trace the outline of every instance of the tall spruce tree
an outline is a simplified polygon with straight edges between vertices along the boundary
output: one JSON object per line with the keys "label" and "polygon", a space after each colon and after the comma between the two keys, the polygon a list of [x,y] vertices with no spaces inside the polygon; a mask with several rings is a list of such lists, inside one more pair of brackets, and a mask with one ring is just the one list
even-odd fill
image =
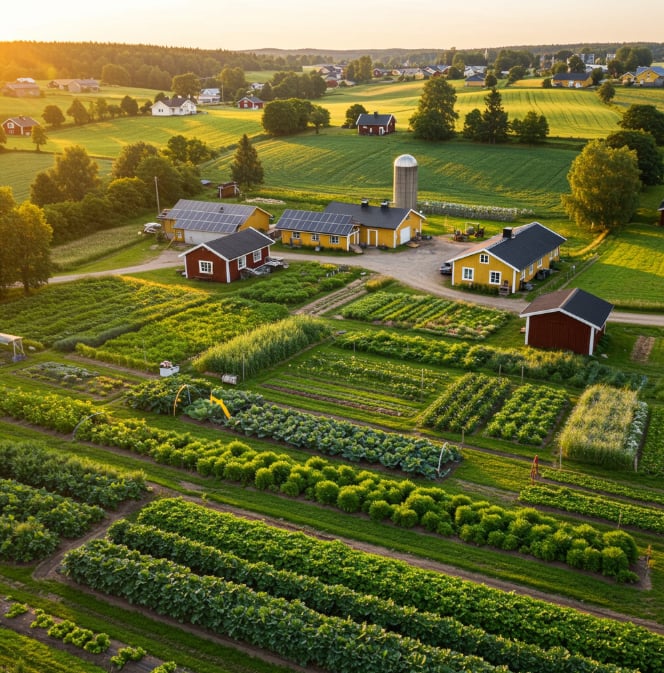
{"label": "tall spruce tree", "polygon": [[232,179],[238,183],[242,188],[247,189],[262,184],[264,180],[264,171],[256,150],[251,143],[247,135],[245,133],[240,140],[231,165],[231,171]]}

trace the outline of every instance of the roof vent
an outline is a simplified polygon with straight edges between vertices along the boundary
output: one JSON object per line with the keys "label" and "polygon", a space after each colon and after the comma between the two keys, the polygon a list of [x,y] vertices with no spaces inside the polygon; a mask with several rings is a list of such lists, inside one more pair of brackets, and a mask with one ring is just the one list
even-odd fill
{"label": "roof vent", "polygon": [[224,207],[222,204],[219,209],[219,212],[224,212]]}
{"label": "roof vent", "polygon": [[504,228],[503,229],[503,239],[511,239],[513,236],[513,231],[511,227],[506,227]]}
{"label": "roof vent", "polygon": [[374,111],[374,117],[378,117],[379,113],[376,111]]}
{"label": "roof vent", "polygon": [[383,200],[381,203],[381,208],[388,208],[389,206],[389,201],[387,200]]}

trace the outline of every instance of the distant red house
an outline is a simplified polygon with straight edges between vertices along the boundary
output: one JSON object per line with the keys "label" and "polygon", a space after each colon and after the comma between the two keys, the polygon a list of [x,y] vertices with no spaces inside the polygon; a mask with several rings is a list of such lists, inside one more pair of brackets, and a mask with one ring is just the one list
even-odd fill
{"label": "distant red house", "polygon": [[8,118],[1,124],[6,136],[31,136],[33,128],[40,125],[37,121],[30,117],[22,116]]}
{"label": "distant red house", "polygon": [[597,344],[605,331],[607,320],[613,308],[613,305],[581,289],[573,288],[552,292],[538,297],[519,315],[526,318],[525,341],[526,345],[545,349],[568,350],[584,355],[592,355]]}
{"label": "distant red house", "polygon": [[396,118],[391,114],[381,114],[376,112],[372,113],[364,113],[359,115],[356,124],[359,135],[375,135],[380,136],[395,132],[396,128]]}
{"label": "distant red house", "polygon": [[218,195],[219,199],[226,198],[230,198],[238,196],[240,193],[240,189],[238,183],[235,180],[217,185]]}
{"label": "distant red house", "polygon": [[275,242],[266,235],[252,228],[249,228],[200,244],[181,254],[185,262],[185,276],[190,279],[199,279],[227,283],[239,280],[245,275],[250,275],[256,269],[265,265],[269,260],[270,246]]}
{"label": "distant red house", "polygon": [[243,109],[251,109],[255,110],[264,108],[264,101],[257,97],[253,96],[245,96],[238,101],[238,108]]}

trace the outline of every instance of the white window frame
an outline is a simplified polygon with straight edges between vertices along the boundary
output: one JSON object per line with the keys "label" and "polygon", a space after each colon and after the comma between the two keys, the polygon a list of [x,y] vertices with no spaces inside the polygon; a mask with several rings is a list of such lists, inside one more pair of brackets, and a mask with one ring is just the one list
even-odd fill
{"label": "white window frame", "polygon": [[246,255],[245,255],[238,258],[238,269],[240,270],[245,269],[247,265],[246,262]]}
{"label": "white window frame", "polygon": [[262,251],[260,250],[254,250],[252,253],[252,258],[254,263],[260,262],[262,259]]}
{"label": "white window frame", "polygon": [[532,264],[531,263],[529,269],[529,273],[531,276],[534,272],[534,265]]}
{"label": "white window frame", "polygon": [[199,273],[206,274],[210,275],[213,274],[213,262],[209,260],[199,260],[198,263],[199,269]]}
{"label": "white window frame", "polygon": [[300,240],[300,232],[295,231],[297,232],[292,232],[291,238],[294,240]]}
{"label": "white window frame", "polygon": [[494,285],[500,285],[501,283],[502,277],[502,273],[499,271],[493,271],[493,270],[489,272],[489,284]]}
{"label": "white window frame", "polygon": [[330,243],[333,245],[335,245],[339,243],[339,236],[337,235],[330,235]]}
{"label": "white window frame", "polygon": [[468,281],[472,282],[474,279],[474,268],[472,267],[462,267],[462,280],[464,281]]}
{"label": "white window frame", "polygon": [[480,253],[479,258],[479,262],[482,264],[488,264],[489,262],[489,255],[486,253]]}
{"label": "white window frame", "polygon": [[319,242],[320,240],[320,235],[317,233],[312,233],[311,236],[311,241],[314,242]]}
{"label": "white window frame", "polygon": [[543,264],[543,258],[540,258],[537,263],[537,267],[540,268],[542,268]]}

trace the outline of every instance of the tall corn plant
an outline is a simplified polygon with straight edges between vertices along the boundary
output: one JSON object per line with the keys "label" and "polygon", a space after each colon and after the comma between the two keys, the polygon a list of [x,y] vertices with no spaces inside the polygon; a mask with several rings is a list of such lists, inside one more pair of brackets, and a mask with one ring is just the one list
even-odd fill
{"label": "tall corn plant", "polygon": [[331,330],[325,321],[307,315],[297,315],[270,324],[264,325],[246,334],[238,336],[222,344],[214,346],[203,353],[193,361],[193,365],[199,372],[207,371],[240,375],[245,378],[254,375],[287,359],[312,344],[318,342],[330,334]]}

